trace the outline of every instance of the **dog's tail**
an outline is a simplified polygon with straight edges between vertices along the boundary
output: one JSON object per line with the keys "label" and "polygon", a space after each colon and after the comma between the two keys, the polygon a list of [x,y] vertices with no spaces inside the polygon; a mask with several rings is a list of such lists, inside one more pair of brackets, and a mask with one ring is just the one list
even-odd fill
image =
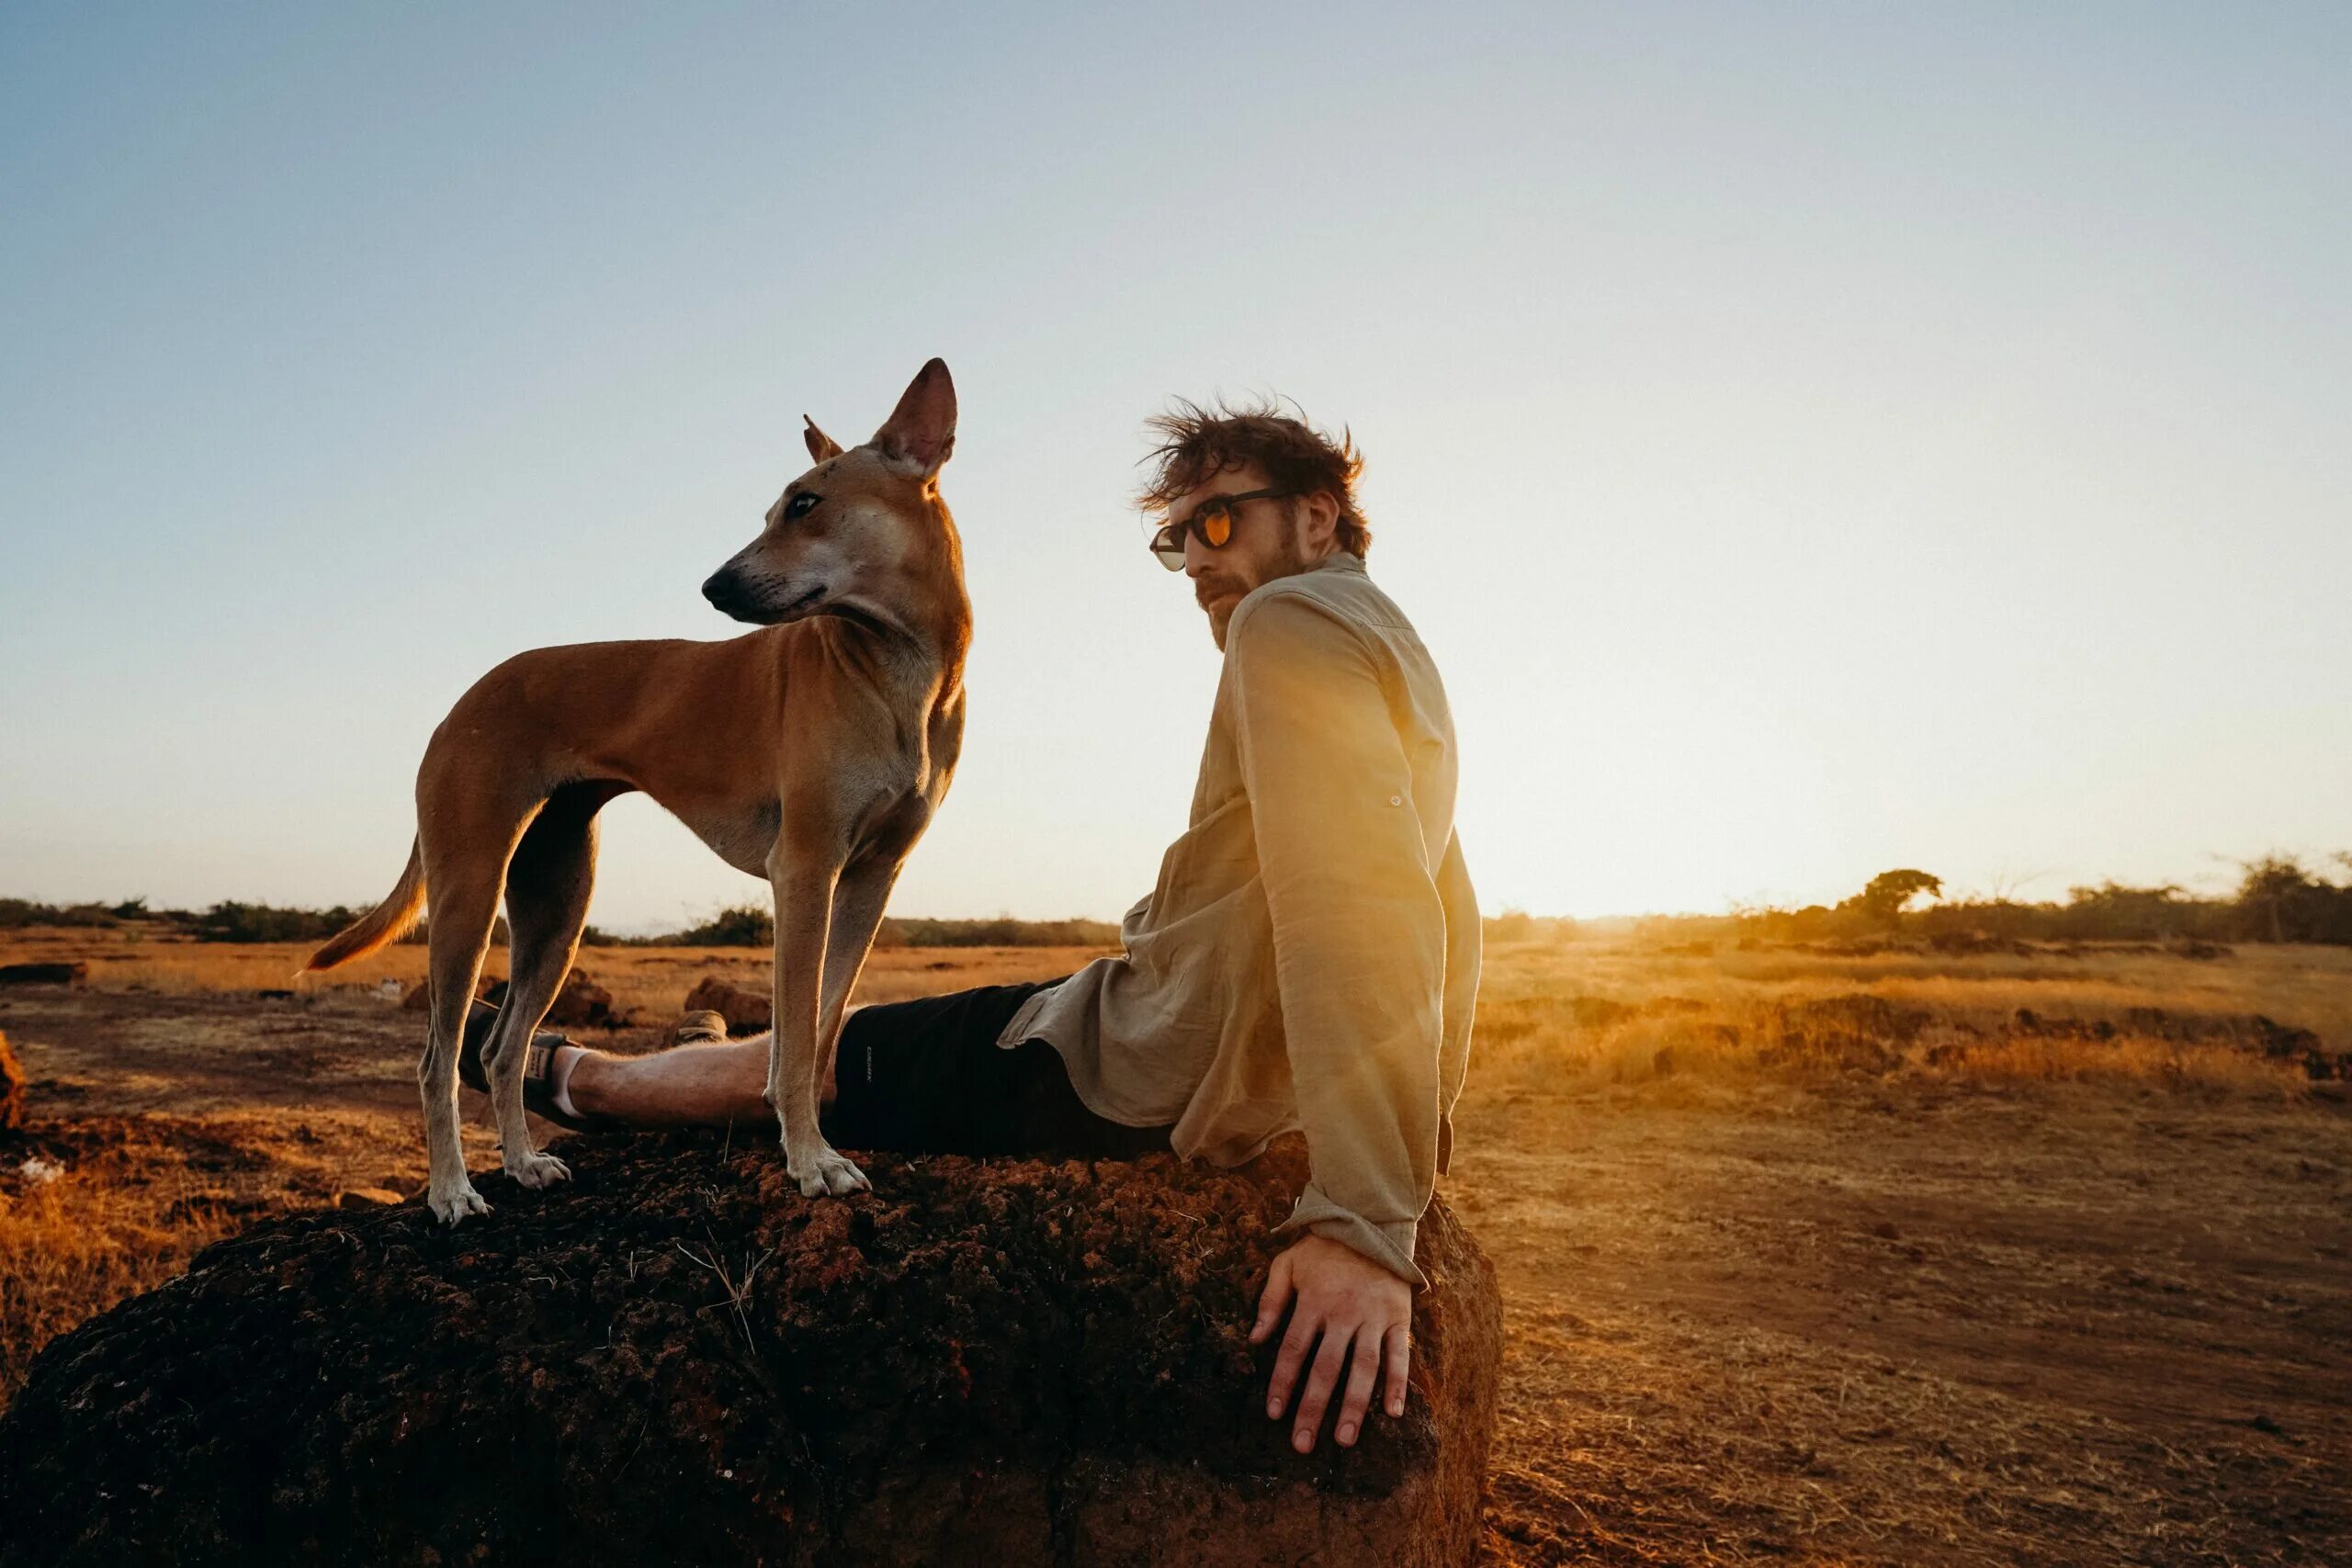
{"label": "dog's tail", "polygon": [[379,906],[333,937],[311,955],[304,966],[305,973],[325,970],[370,953],[398,939],[415,925],[425,906],[426,888],[419,842],[413,841],[405,870],[390,894]]}

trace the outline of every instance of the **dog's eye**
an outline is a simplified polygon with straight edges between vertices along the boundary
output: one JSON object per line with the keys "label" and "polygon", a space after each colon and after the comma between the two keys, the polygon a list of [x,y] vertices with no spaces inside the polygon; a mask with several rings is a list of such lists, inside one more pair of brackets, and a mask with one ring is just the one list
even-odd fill
{"label": "dog's eye", "polygon": [[808,514],[820,502],[821,498],[812,493],[804,492],[794,497],[787,504],[783,514],[785,521],[796,520]]}

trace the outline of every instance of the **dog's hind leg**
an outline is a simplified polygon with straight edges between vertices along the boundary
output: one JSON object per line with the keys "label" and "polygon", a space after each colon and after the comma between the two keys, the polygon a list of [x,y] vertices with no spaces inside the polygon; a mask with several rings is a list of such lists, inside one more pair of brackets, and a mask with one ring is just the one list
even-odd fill
{"label": "dog's hind leg", "polygon": [[552,1004],[573,961],[593,891],[597,813],[613,791],[576,784],[560,790],[547,802],[519,841],[507,870],[505,897],[510,934],[510,985],[484,1064],[502,1145],[503,1168],[524,1186],[537,1189],[565,1179],[571,1172],[560,1158],[533,1149],[525,1117],[521,1082],[529,1042]]}
{"label": "dog's hind leg", "polygon": [[498,845],[470,863],[447,863],[450,857],[432,858],[428,844],[430,1021],[426,1046],[417,1072],[428,1145],[428,1206],[436,1217],[452,1225],[468,1215],[489,1213],[489,1206],[473,1187],[467,1173],[459,1131],[457,1060],[464,1021],[473,998],[495,917],[505,845]]}

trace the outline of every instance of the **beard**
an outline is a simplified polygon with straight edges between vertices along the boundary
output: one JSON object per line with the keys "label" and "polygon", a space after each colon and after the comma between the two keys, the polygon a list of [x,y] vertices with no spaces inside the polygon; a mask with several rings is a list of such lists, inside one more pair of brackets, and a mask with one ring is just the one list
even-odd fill
{"label": "beard", "polygon": [[1294,532],[1286,528],[1279,536],[1272,558],[1256,583],[1234,574],[1211,570],[1194,581],[1195,603],[1208,615],[1212,637],[1220,653],[1226,649],[1228,624],[1242,597],[1257,586],[1307,570],[1308,563]]}
{"label": "beard", "polygon": [[1232,615],[1250,585],[1239,579],[1213,573],[1197,581],[1194,589],[1196,603],[1208,616],[1212,637],[1220,653],[1225,649],[1227,627]]}

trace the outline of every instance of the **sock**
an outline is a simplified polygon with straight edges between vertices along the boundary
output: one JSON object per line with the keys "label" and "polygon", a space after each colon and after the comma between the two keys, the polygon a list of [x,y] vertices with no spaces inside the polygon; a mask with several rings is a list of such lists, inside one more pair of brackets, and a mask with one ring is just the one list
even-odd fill
{"label": "sock", "polygon": [[584,1049],[567,1045],[555,1048],[549,1065],[548,1076],[553,1104],[566,1115],[576,1118],[582,1115],[569,1095],[569,1079],[580,1057],[585,1054]]}

